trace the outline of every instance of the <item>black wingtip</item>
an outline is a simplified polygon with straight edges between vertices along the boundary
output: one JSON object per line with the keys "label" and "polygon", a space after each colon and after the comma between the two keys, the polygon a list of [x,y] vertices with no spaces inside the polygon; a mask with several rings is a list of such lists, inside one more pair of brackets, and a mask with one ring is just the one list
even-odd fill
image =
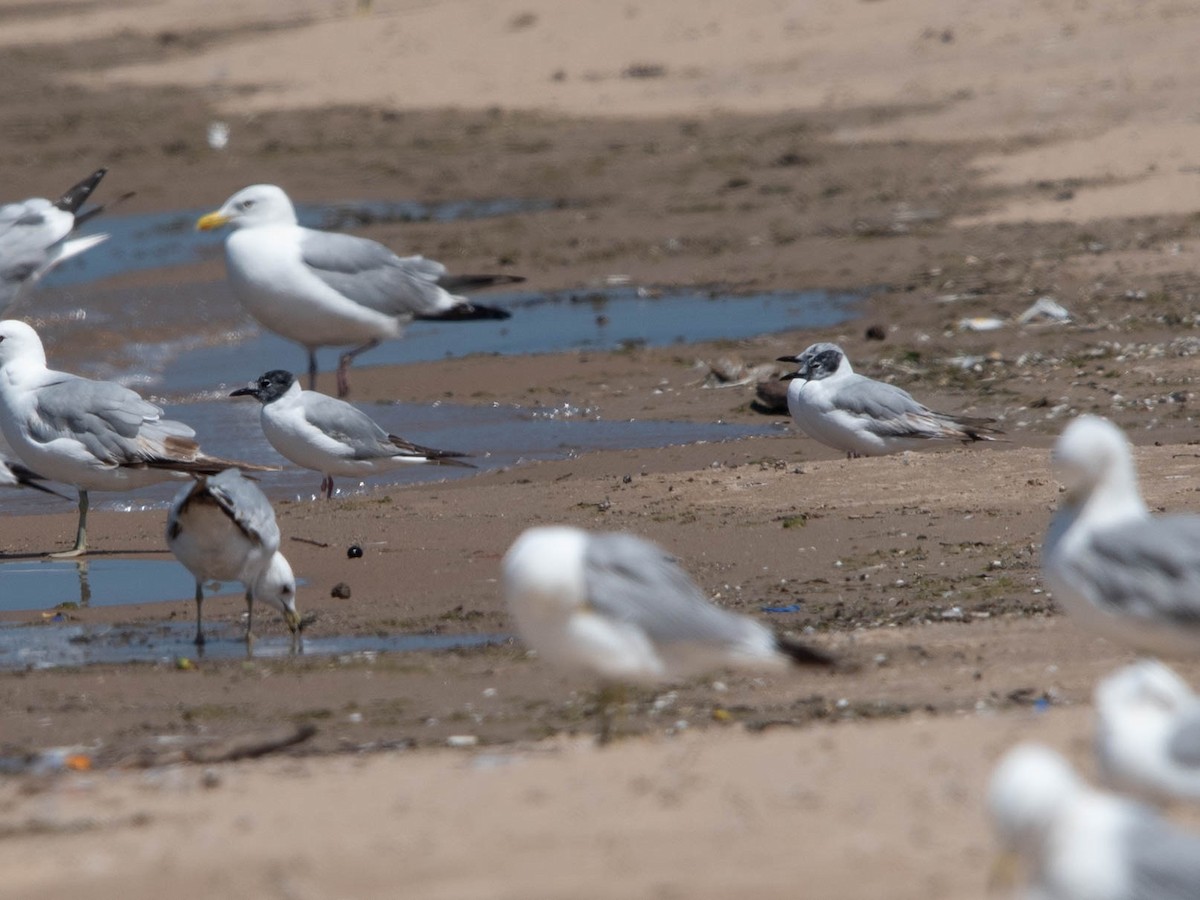
{"label": "black wingtip", "polygon": [[64,193],[54,205],[58,208],[75,214],[95,189],[107,172],[107,168],[100,168],[84,179],[74,185]]}
{"label": "black wingtip", "polygon": [[8,466],[20,486],[31,488],[67,500],[73,499],[42,483],[43,477],[22,465],[9,461]]}
{"label": "black wingtip", "polygon": [[511,318],[512,313],[501,308],[469,303],[461,303],[448,310],[439,313],[422,315],[416,318],[432,321],[465,321],[488,320],[503,320]]}
{"label": "black wingtip", "polygon": [[839,662],[837,658],[821,650],[787,636],[779,635],[776,640],[778,650],[789,657],[793,662],[799,665],[830,667],[836,666]]}

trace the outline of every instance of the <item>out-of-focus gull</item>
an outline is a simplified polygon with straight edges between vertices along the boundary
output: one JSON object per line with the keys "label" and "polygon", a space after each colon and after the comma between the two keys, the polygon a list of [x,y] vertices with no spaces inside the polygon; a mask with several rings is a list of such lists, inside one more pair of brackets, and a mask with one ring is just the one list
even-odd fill
{"label": "out-of-focus gull", "polygon": [[1065,488],[1063,499],[1050,524],[1043,545],[1043,574],[1054,600],[1081,623],[1110,638],[1149,652],[1194,655],[1200,647],[1200,515],[1151,516],[1140,495],[1130,445],[1117,425],[1097,416],[1082,416],[1067,425],[1051,454],[1054,472]]}
{"label": "out-of-focus gull", "polygon": [[445,265],[419,256],[400,257],[378,242],[351,235],[319,231],[299,226],[292,202],[280,187],[263,184],[247,187],[230,197],[221,208],[198,219],[197,228],[205,231],[229,225],[233,230],[224,244],[229,283],[241,303],[264,327],[306,347],[309,358],[309,389],[315,388],[317,368],[315,349],[325,346],[352,346],[340,359],[337,373],[338,397],[348,394],[348,368],[355,357],[386,339],[398,338],[412,319],[467,320],[509,318],[508,311],[472,303],[452,291],[522,281],[511,275],[448,276]]}
{"label": "out-of-focus gull", "polygon": [[75,185],[56,201],[39,197],[0,206],[0,315],[14,304],[22,288],[35,282],[57,264],[106,240],[108,236],[103,234],[67,239],[78,226],[99,213],[104,207],[95,207],[81,214],[80,209],[108,170],[103,167]]}
{"label": "out-of-focus gull", "polygon": [[783,377],[791,381],[787,393],[788,408],[798,427],[815,440],[846,453],[848,457],[883,455],[926,447],[933,441],[955,440],[963,443],[998,440],[1002,432],[993,427],[993,419],[949,415],[932,411],[901,388],[856,374],[843,350],[833,343],[815,343],[796,356],[780,357],[778,361],[798,364],[797,371]]}
{"label": "out-of-focus gull", "polygon": [[1096,753],[1107,778],[1118,787],[1135,790],[1162,800],[1200,799],[1200,699],[1176,673],[1160,662],[1147,659],[1123,668],[1103,680],[1095,690],[1095,705],[1097,714]]}
{"label": "out-of-focus gull", "polygon": [[1022,744],[1008,753],[993,772],[987,800],[995,831],[1006,851],[1028,869],[1029,890],[1023,895],[1032,900],[1184,900],[1197,897],[1200,890],[1200,837],[1172,826],[1150,808],[1117,796],[1095,790],[1081,781],[1060,754],[1040,745]]}
{"label": "out-of-focus gull", "polygon": [[294,464],[322,473],[321,491],[332,498],[334,475],[361,477],[416,464],[471,466],[459,458],[466,454],[420,446],[385,431],[364,413],[347,402],[310,390],[302,390],[294,375],[284,370],[271,370],[248,386],[234,391],[229,396],[253,396],[262,403],[260,420],[264,434],[275,450]]}
{"label": "out-of-focus gull", "polygon": [[79,520],[74,548],[57,556],[75,556],[86,552],[86,524],[89,490],[112,491],[126,490],[186,474],[213,474],[231,466],[261,470],[265,468],[204,455],[194,439],[194,430],[183,423],[163,418],[162,410],[129,389],[111,382],[96,381],[48,369],[43,345],[35,330],[21,321],[0,320],[0,430],[20,462],[49,479],[76,486],[79,497]]}
{"label": "out-of-focus gull", "polygon": [[683,679],[719,669],[784,670],[794,664],[829,666],[834,660],[824,652],[777,634],[756,620],[714,606],[673,558],[654,543],[628,533],[594,533],[567,526],[532,527],[518,537],[502,561],[502,580],[507,604],[523,641],[552,665],[597,676],[607,688],[628,684],[650,685]]}
{"label": "out-of-focus gull", "polygon": [[235,469],[226,469],[215,475],[198,477],[194,484],[183,486],[174,499],[168,515],[166,535],[169,548],[195,578],[196,626],[195,644],[205,644],[202,622],[203,583],[208,580],[241,582],[246,589],[247,615],[245,638],[248,645],[253,643],[253,607],[256,600],[264,602],[280,611],[293,635],[299,634],[300,619],[295,600],[295,581],[290,565],[279,551],[280,533],[272,506],[260,489]]}

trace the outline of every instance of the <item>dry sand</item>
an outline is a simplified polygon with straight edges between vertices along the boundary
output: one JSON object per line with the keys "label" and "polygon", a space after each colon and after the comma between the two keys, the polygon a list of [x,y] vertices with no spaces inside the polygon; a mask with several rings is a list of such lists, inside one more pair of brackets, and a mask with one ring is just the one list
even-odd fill
{"label": "dry sand", "polygon": [[[839,339],[865,372],[903,384],[937,407],[1001,416],[1012,444],[853,462],[800,437],[582,456],[448,484],[376,491],[328,504],[281,503],[283,533],[328,545],[295,545],[306,605],[329,634],[505,632],[495,563],[520,529],[547,520],[638,531],[669,546],[720,602],[749,613],[797,602],[799,611],[770,617],[859,664],[854,671],[689,684],[629,709],[626,739],[600,752],[590,744],[589,685],[548,671],[516,647],[347,661],[314,658],[23,673],[0,676],[7,749],[86,744],[98,771],[0,782],[0,857],[13,896],[593,896],[983,897],[991,849],[980,803],[988,768],[1012,742],[1038,737],[1067,751],[1091,774],[1089,696],[1097,678],[1132,657],[1056,616],[1038,578],[1038,546],[1058,491],[1045,466],[1051,439],[1074,411],[1103,411],[1132,432],[1151,504],[1194,511],[1198,430],[1190,413],[1195,352],[1193,44],[1199,11],[1174,3],[804,3],[581,2],[269,3],[31,4],[0,0],[3,196],[50,193],[96,162],[112,164],[114,188],[138,190],[131,211],[212,207],[243,183],[277,180],[300,198],[554,196],[563,207],[537,216],[459,223],[374,224],[361,233],[468,268],[508,265],[538,289],[587,287],[619,273],[640,284],[725,284],[745,289],[875,286],[860,322],[838,329],[707,345],[362,369],[358,399],[574,403],[616,417],[757,421],[752,387],[706,390],[696,360],[764,362],[820,339]],[[304,748],[268,761],[127,770],[143,754],[297,724],[319,728]],[[100,553],[161,556],[161,513],[97,513],[92,530]],[[71,514],[0,521],[5,556],[36,555],[67,538]],[[962,318],[1016,315],[1047,293],[1072,310],[1074,324],[962,332]],[[71,613],[136,629],[191,612],[181,603]],[[210,152],[203,131],[214,118],[231,123],[230,150]],[[174,296],[161,273],[105,285]],[[117,342],[127,324],[95,321],[92,340]],[[178,275],[182,281],[221,277],[215,261]],[[240,600],[213,601],[207,614],[234,619]],[[352,584],[349,601],[328,597],[339,580]],[[369,546],[362,561],[345,558],[350,541]],[[461,734],[480,746],[445,750]]]}

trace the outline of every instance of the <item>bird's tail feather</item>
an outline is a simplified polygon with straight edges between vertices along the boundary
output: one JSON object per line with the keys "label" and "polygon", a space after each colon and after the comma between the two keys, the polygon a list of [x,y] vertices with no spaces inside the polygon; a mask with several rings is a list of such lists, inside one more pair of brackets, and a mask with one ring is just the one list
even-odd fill
{"label": "bird's tail feather", "polygon": [[511,317],[511,313],[503,309],[464,301],[448,309],[439,312],[417,315],[416,319],[436,321],[504,320]]}
{"label": "bird's tail feather", "polygon": [[798,665],[806,665],[830,667],[838,664],[837,658],[821,650],[787,636],[783,635],[776,635],[776,648]]}

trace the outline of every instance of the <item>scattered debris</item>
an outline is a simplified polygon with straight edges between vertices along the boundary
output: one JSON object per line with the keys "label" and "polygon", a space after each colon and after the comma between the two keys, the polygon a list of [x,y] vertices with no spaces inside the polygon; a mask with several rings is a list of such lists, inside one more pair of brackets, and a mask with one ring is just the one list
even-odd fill
{"label": "scattered debris", "polygon": [[1051,297],[1043,295],[1017,318],[1018,325],[1026,325],[1038,321],[1044,321],[1054,324],[1066,323],[1071,321],[1072,317],[1068,310]]}
{"label": "scattered debris", "polygon": [[222,121],[214,121],[209,123],[207,130],[207,142],[211,149],[216,150],[223,150],[228,146],[230,134],[230,128],[228,124]]}
{"label": "scattered debris", "polygon": [[754,366],[747,366],[742,360],[723,357],[711,362],[698,364],[698,366],[707,366],[708,371],[703,380],[702,388],[721,388],[742,386],[756,380],[776,375],[776,368],[771,362]]}
{"label": "scattered debris", "polygon": [[1006,322],[1002,319],[995,317],[972,317],[961,319],[958,324],[959,331],[980,332],[984,332],[998,330],[1006,326]]}
{"label": "scattered debris", "polygon": [[866,329],[864,337],[868,340],[882,341],[886,339],[887,333],[885,328],[878,324],[873,324]]}
{"label": "scattered debris", "polygon": [[302,537],[292,536],[290,539],[294,541],[307,544],[321,548],[327,548],[331,545],[326,542],[316,540]]}
{"label": "scattered debris", "polygon": [[479,741],[477,735],[451,735],[446,738],[446,742],[449,747],[458,748],[467,748],[477,746]]}
{"label": "scattered debris", "polygon": [[350,599],[351,595],[351,589],[347,582],[338,582],[331,590],[330,597],[337,599]]}
{"label": "scattered debris", "polygon": [[258,757],[289,748],[306,741],[317,733],[317,727],[309,723],[294,725],[215,740],[198,738],[185,745],[176,744],[146,748],[120,761],[118,765],[126,767],[145,768],[189,762],[208,764]]}

